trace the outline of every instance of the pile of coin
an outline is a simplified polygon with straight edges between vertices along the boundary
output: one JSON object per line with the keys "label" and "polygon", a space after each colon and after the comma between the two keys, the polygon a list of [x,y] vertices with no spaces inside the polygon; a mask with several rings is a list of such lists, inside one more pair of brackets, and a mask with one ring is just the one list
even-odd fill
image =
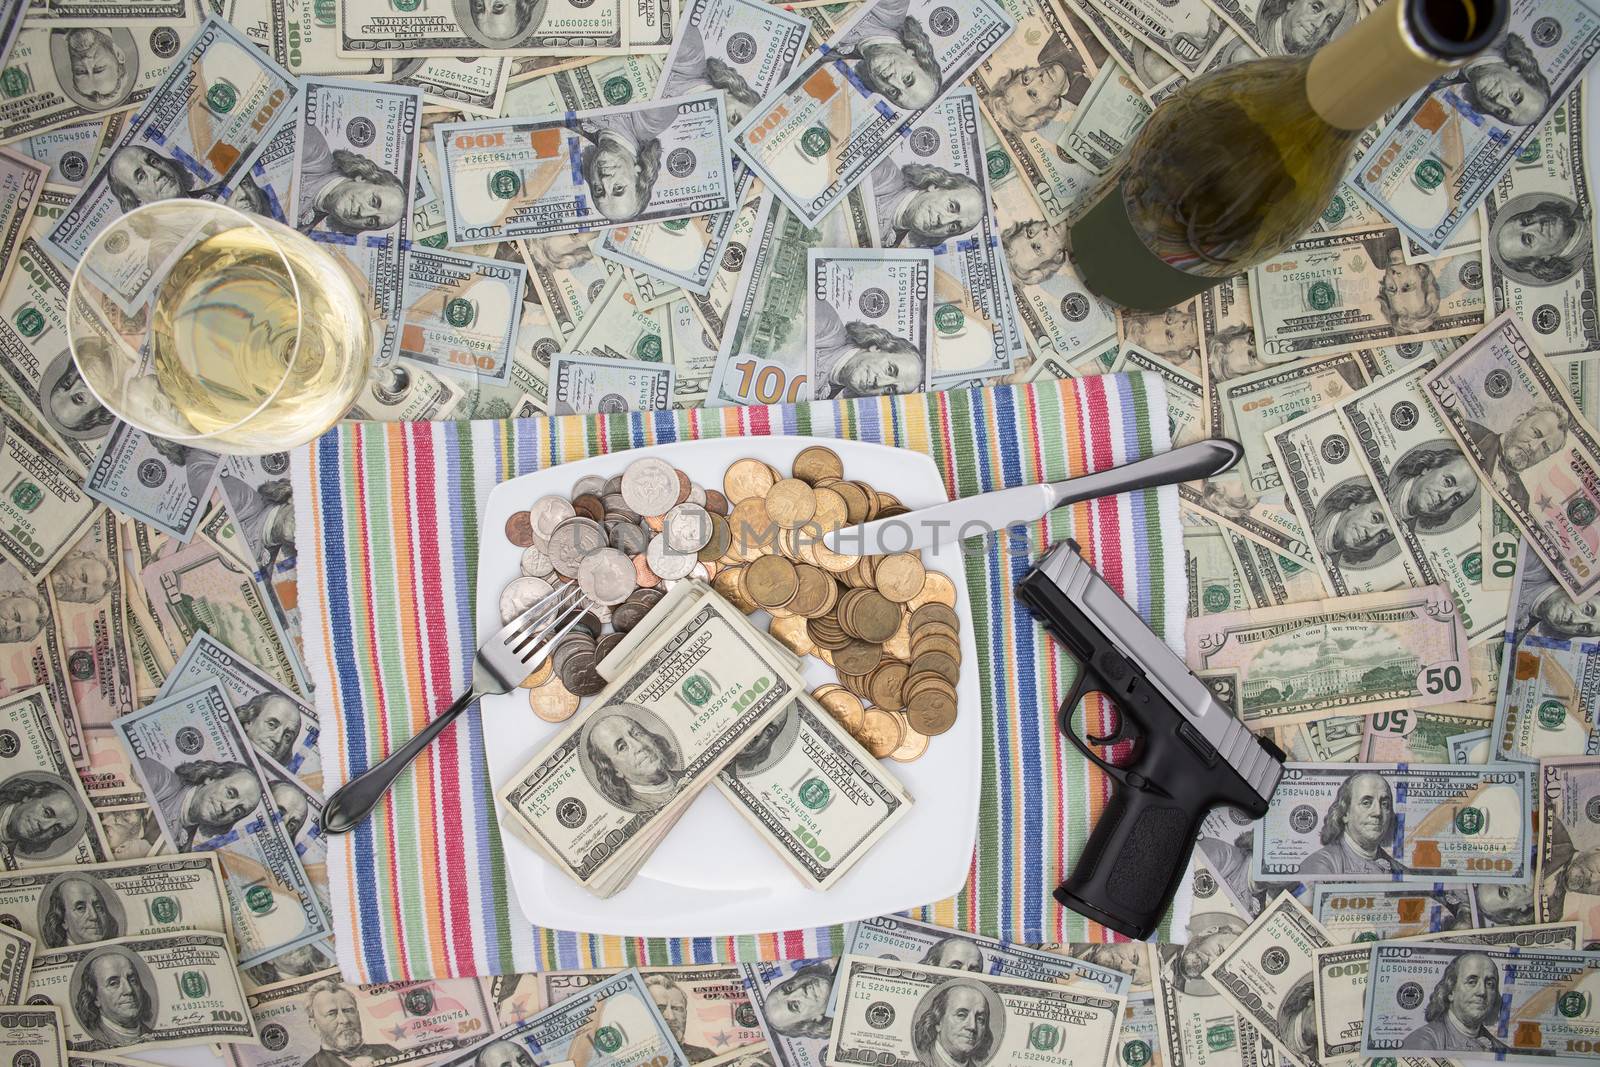
{"label": "pile of coin", "polygon": [[561,722],[576,711],[579,697],[596,694],[605,684],[594,668],[675,583],[692,577],[706,582],[748,615],[762,609],[772,616],[768,633],[799,656],[815,656],[835,668],[840,682],[819,687],[812,695],[875,756],[910,761],[925,753],[930,739],[954,724],[961,657],[955,586],[945,574],[926,570],[918,551],[866,557],[831,551],[820,539],[834,529],[907,512],[900,500],[860,480],[847,480],[838,454],[816,445],[797,454],[789,476],[759,459],[741,458],[726,468],[721,491],[698,486],[682,471],[655,457],[640,458],[610,480],[593,475],[577,480],[571,497],[547,495],[507,520],[505,536],[522,551],[522,575],[504,587],[500,607],[507,621],[563,582],[577,582],[594,606],[526,683],[534,712],[546,721]]}

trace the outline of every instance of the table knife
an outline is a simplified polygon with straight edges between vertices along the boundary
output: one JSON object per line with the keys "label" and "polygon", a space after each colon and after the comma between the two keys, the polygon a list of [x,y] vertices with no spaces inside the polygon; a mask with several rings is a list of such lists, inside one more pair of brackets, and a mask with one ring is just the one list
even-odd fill
{"label": "table knife", "polygon": [[1079,501],[1214,476],[1230,469],[1242,455],[1242,447],[1234,440],[1215,438],[1196,442],[1158,455],[1058,482],[1027,485],[975,495],[891,517],[842,528],[823,535],[822,544],[835,552],[860,555],[887,554],[930,547],[1038,520],[1054,509]]}

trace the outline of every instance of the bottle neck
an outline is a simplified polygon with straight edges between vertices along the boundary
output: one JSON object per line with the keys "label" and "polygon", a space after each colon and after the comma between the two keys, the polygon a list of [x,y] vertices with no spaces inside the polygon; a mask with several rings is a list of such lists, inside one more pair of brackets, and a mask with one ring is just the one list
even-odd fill
{"label": "bottle neck", "polygon": [[1457,65],[1430,55],[1416,40],[1405,20],[1406,0],[1387,0],[1372,14],[1320,49],[1311,59],[1306,78],[1306,95],[1313,110],[1331,126],[1348,131],[1360,131],[1382,118],[1385,111]]}

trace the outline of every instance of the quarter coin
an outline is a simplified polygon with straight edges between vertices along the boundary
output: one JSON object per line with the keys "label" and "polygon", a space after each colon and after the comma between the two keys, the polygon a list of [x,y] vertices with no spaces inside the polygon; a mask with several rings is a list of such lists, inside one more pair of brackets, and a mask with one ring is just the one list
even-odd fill
{"label": "quarter coin", "polygon": [[680,500],[679,472],[665,461],[650,456],[633,462],[624,471],[621,490],[622,496],[628,507],[642,516],[662,515]]}

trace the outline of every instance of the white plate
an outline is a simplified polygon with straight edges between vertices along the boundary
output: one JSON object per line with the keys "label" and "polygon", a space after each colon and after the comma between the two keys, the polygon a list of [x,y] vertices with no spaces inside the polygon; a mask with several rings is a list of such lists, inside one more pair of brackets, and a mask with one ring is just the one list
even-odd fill
{"label": "white plate", "polygon": [[[915,798],[909,813],[830,891],[809,890],[713,786],[705,790],[625,891],[603,900],[576,885],[501,823],[510,883],[528,921],[546,928],[628,936],[726,936],[831,925],[910,908],[952,896],[965,884],[975,841],[980,779],[980,705],[974,637],[958,544],[924,551],[925,566],[948,575],[956,586],[964,665],[959,685],[957,722],[915,763],[884,762]],[[934,462],[922,453],[842,440],[760,436],[686,442],[595,457],[520,477],[495,487],[487,500],[478,572],[477,633],[490,636],[502,626],[498,606],[502,587],[520,573],[520,550],[504,537],[505,520],[546,494],[568,495],[583,475],[616,476],[641,455],[657,456],[684,471],[700,486],[721,489],[725,469],[738,458],[757,458],[787,473],[800,450],[817,443],[839,454],[847,476],[893,493],[913,509],[947,500]],[[497,793],[559,727],[533,717],[525,689],[481,700],[489,771]],[[837,679],[831,667],[807,656],[803,676],[811,687]],[[752,619],[764,628],[767,616],[760,612]]]}

